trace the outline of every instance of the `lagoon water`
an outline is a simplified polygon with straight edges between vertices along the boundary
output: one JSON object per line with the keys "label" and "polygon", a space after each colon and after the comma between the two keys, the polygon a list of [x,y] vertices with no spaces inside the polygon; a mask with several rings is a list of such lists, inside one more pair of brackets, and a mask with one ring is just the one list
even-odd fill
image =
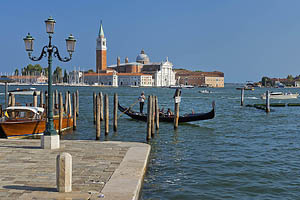
{"label": "lagoon water", "polygon": [[[152,148],[151,155],[142,193],[141,199],[145,200],[164,199],[178,199],[182,200],[193,199],[297,199],[300,195],[300,107],[294,107],[272,108],[272,112],[267,115],[264,111],[240,106],[240,92],[234,85],[228,85],[224,88],[208,89],[214,93],[206,94],[199,93],[200,88],[188,89],[183,89],[180,107],[181,113],[189,113],[192,109],[196,112],[208,112],[211,108],[211,101],[216,100],[216,117],[211,120],[180,124],[177,130],[173,130],[173,124],[161,123],[159,132],[149,143]],[[121,105],[128,106],[135,103],[140,93],[144,91],[146,96],[152,94],[158,96],[160,107],[174,109],[173,97],[175,90],[167,88],[124,88],[74,87],[55,87],[61,91],[74,91],[78,89],[80,93],[80,113],[76,132],[64,134],[63,138],[70,140],[76,139],[95,140],[95,128],[93,123],[92,98],[93,92],[102,92],[110,95],[110,112],[112,113],[113,93],[118,93]],[[109,136],[105,137],[102,125],[101,140],[108,140],[146,142],[146,123],[133,120],[123,114],[118,122],[118,132],[114,133],[111,126]],[[245,104],[263,103],[259,96],[267,90],[258,88],[254,91],[245,91]],[[22,103],[31,101],[32,97],[16,97],[16,101]],[[273,89],[273,91],[296,92],[300,93],[300,89]],[[21,88],[29,88],[29,86],[10,86],[10,89]],[[300,103],[300,99],[281,101],[282,102],[295,102]],[[45,90],[46,86],[36,86],[36,88]],[[138,110],[138,104],[134,104],[133,110]],[[2,93],[5,87],[0,86]],[[4,103],[3,97],[0,103]]]}

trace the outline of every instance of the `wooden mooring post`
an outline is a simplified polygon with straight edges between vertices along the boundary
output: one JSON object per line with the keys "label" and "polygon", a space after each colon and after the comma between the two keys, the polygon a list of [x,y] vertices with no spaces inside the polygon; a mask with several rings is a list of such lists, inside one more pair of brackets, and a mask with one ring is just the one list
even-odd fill
{"label": "wooden mooring post", "polygon": [[38,99],[36,91],[34,91],[33,94],[33,107],[37,107]]}
{"label": "wooden mooring post", "polygon": [[96,98],[95,103],[96,107],[95,105],[96,109],[96,140],[100,140],[101,128],[100,112],[100,95],[97,95]]}
{"label": "wooden mooring post", "polygon": [[96,124],[96,116],[97,102],[97,97],[95,91],[93,94],[93,118],[94,122],[93,120],[94,124]]}
{"label": "wooden mooring post", "polygon": [[109,131],[109,99],[108,94],[105,94],[105,135],[108,135]]}
{"label": "wooden mooring post", "polygon": [[48,93],[49,92],[45,91],[45,113],[44,111],[46,118],[48,115]]}
{"label": "wooden mooring post", "polygon": [[266,112],[269,113],[270,111],[270,95],[269,91],[270,90],[266,91]]}
{"label": "wooden mooring post", "polygon": [[57,108],[59,103],[59,100],[58,91],[56,88],[55,93],[55,99],[54,104],[55,106],[53,107]]}
{"label": "wooden mooring post", "polygon": [[241,106],[245,105],[244,104],[244,88],[242,88],[241,91]]}
{"label": "wooden mooring post", "polygon": [[7,108],[9,103],[8,102],[8,84],[9,83],[5,82],[5,108]]}
{"label": "wooden mooring post", "polygon": [[151,118],[152,116],[151,123],[151,137],[153,138],[155,134],[155,112],[156,114],[155,105],[155,96],[152,96],[152,111],[151,115],[152,113]]}
{"label": "wooden mooring post", "polygon": [[15,106],[15,95],[13,94],[11,94],[11,106]]}
{"label": "wooden mooring post", "polygon": [[71,118],[72,114],[72,107],[71,98],[71,94],[69,90],[68,92],[68,98],[69,104],[68,102],[69,106],[69,115]]}
{"label": "wooden mooring post", "polygon": [[152,117],[152,96],[148,96],[147,112],[147,132],[146,139],[149,140],[151,139],[151,129],[152,121],[151,123]]}
{"label": "wooden mooring post", "polygon": [[66,91],[65,94],[65,108],[64,109],[66,114],[68,114],[69,106],[69,98],[68,91]]}
{"label": "wooden mooring post", "polygon": [[117,131],[117,127],[118,113],[118,95],[116,92],[114,95],[114,107],[113,114],[114,112],[113,117],[113,130],[116,131]]}
{"label": "wooden mooring post", "polygon": [[40,92],[40,107],[44,107],[44,94],[42,90]]}
{"label": "wooden mooring post", "polygon": [[156,122],[156,130],[160,129],[159,128],[159,109],[158,102],[158,98],[156,95],[155,100],[155,108],[156,112],[155,116]]}
{"label": "wooden mooring post", "polygon": [[62,132],[63,122],[63,108],[64,110],[63,105],[63,96],[61,92],[59,92],[59,134],[63,133]]}
{"label": "wooden mooring post", "polygon": [[7,107],[11,106],[11,95],[13,94],[9,93],[8,98],[8,103]]}
{"label": "wooden mooring post", "polygon": [[100,93],[100,120],[103,121],[104,119],[104,118],[103,106],[104,108],[103,104],[104,106],[103,101],[103,95],[101,91]]}
{"label": "wooden mooring post", "polygon": [[174,97],[175,104],[174,109],[174,129],[177,129],[178,127],[179,113],[180,97],[180,89],[176,89],[176,91]]}
{"label": "wooden mooring post", "polygon": [[77,124],[77,107],[76,98],[76,94],[74,91],[73,96],[73,130],[76,130]]}
{"label": "wooden mooring post", "polygon": [[79,92],[80,91],[76,90],[76,113],[78,117],[79,115]]}

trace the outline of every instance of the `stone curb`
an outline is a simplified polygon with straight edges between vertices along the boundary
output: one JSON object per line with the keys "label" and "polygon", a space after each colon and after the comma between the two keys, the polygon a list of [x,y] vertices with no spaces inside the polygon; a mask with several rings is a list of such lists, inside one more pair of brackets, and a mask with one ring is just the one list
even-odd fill
{"label": "stone curb", "polygon": [[141,189],[143,184],[144,176],[146,172],[151,148],[149,144],[144,144],[140,145],[136,145],[130,148],[127,152],[123,160],[120,165],[115,171],[110,179],[105,185],[100,195],[98,194],[93,194],[90,199],[91,200],[101,199],[110,200],[138,200],[140,196]]}

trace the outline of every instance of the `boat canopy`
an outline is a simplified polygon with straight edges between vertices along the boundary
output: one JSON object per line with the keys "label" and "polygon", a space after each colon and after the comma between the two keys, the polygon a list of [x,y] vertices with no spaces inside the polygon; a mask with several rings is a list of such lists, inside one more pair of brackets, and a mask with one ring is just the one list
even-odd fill
{"label": "boat canopy", "polygon": [[4,110],[9,111],[19,110],[26,111],[30,111],[36,113],[42,113],[44,112],[44,108],[40,107],[36,107],[22,106],[11,106],[13,107],[8,107]]}

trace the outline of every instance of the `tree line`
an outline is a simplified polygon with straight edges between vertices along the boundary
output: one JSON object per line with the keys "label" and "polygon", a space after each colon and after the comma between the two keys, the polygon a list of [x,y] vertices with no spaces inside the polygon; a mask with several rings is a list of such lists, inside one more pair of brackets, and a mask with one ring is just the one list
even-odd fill
{"label": "tree line", "polygon": [[[33,64],[28,64],[27,66],[21,69],[21,74],[18,69],[15,69],[14,74],[16,76],[21,76],[19,75],[26,76],[39,76],[43,75],[47,77],[48,75],[48,67],[43,68],[40,64],[32,65]],[[62,70],[62,68],[58,66],[57,66],[54,71],[53,74],[53,83],[66,83],[68,80],[68,74],[65,68],[64,73],[63,75]]]}
{"label": "tree line", "polygon": [[[275,79],[274,79],[264,76],[261,81],[262,86],[269,87],[274,87],[275,85]],[[300,75],[293,77],[292,75],[288,75],[286,78],[286,80],[284,82],[285,85],[288,86],[293,86],[294,81],[299,80],[300,80]]]}

